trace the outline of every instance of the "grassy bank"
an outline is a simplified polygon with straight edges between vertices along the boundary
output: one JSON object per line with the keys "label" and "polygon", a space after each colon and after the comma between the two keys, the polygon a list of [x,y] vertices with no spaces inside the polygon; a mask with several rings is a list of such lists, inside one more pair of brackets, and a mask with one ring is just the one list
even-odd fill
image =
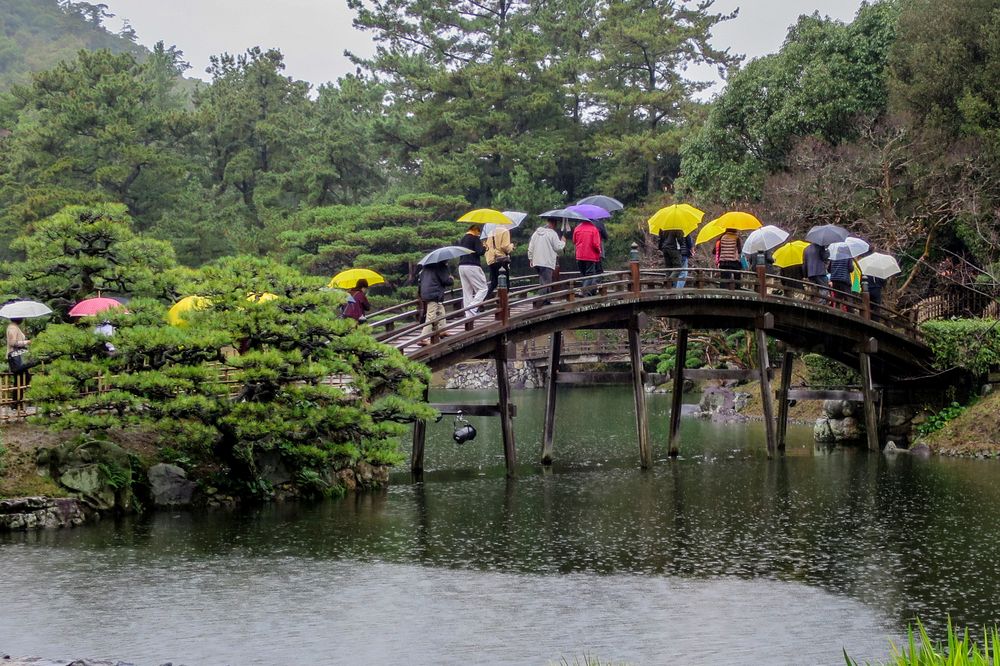
{"label": "grassy bank", "polygon": [[995,392],[979,400],[964,410],[962,414],[946,423],[942,428],[920,439],[919,443],[927,444],[933,453],[943,455],[985,457],[995,457],[1000,455],[1000,423],[996,416],[1000,408],[1000,393]]}

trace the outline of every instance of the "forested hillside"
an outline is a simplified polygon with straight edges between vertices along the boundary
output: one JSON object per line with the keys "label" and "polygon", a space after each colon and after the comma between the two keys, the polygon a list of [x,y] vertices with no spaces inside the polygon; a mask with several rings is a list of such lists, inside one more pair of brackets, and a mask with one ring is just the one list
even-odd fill
{"label": "forested hillside", "polygon": [[133,34],[127,30],[120,34],[111,33],[103,25],[103,20],[108,16],[102,4],[61,0],[0,0],[0,90],[8,90],[14,83],[27,83],[31,73],[49,68],[64,60],[73,59],[79,50],[108,49],[116,53],[127,52],[138,56],[147,50],[135,43]]}
{"label": "forested hillside", "polygon": [[[169,241],[189,266],[236,253],[268,253],[315,273],[328,273],[348,262],[366,261],[405,281],[421,251],[455,236],[447,223],[463,206],[487,206],[536,212],[598,192],[625,200],[627,209],[610,228],[618,247],[644,238],[643,215],[668,202],[687,200],[713,213],[741,207],[795,231],[823,221],[843,224],[899,257],[912,278],[900,282],[915,298],[943,275],[960,283],[991,287],[1000,245],[1000,182],[993,167],[1000,151],[1000,10],[992,0],[882,0],[864,5],[850,24],[807,15],[792,26],[780,52],[746,63],[711,37],[715,27],[731,18],[701,3],[580,0],[539,5],[525,0],[486,2],[403,0],[351,0],[356,27],[372,35],[378,47],[372,59],[354,58],[359,72],[315,89],[285,75],[281,51],[257,48],[212,59],[209,84],[192,94],[180,93],[174,83],[187,68],[177,51],[157,47],[149,56],[84,49],[11,90],[0,105],[11,134],[0,142],[0,256],[14,258],[9,242],[68,204],[124,203],[140,232]],[[84,16],[93,33],[134,51],[129,41],[99,31],[99,7],[7,0],[16,8]],[[725,91],[710,104],[698,98],[707,83],[689,78],[693,63],[711,64],[728,77]]]}

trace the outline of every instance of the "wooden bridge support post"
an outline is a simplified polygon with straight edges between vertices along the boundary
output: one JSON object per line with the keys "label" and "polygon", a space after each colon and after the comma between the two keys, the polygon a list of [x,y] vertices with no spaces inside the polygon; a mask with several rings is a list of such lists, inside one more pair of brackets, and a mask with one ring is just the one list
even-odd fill
{"label": "wooden bridge support post", "polygon": [[774,400],[770,384],[770,373],[766,331],[758,326],[755,330],[757,353],[757,363],[759,371],[766,439],[768,457],[772,457],[777,449],[774,407]]}
{"label": "wooden bridge support post", "polygon": [[551,465],[554,445],[554,432],[556,409],[557,383],[562,343],[562,332],[558,331],[551,334],[548,364],[548,375],[546,389],[546,399],[543,432],[543,439],[541,461],[542,465]]}
{"label": "wooden bridge support post", "polygon": [[860,368],[867,442],[869,450],[876,452],[880,450],[880,442],[876,401],[872,378],[870,353],[877,351],[877,341],[871,338],[859,354]]}
{"label": "wooden bridge support post", "polygon": [[781,381],[781,386],[779,396],[777,431],[777,448],[779,452],[784,452],[786,447],[786,442],[789,406],[789,392],[792,379],[792,368],[794,360],[794,354],[790,351],[785,351],[783,355]]}
{"label": "wooden bridge support post", "polygon": [[513,478],[516,468],[516,451],[512,419],[510,411],[510,385],[507,367],[507,335],[498,337],[495,353],[499,401],[501,428],[507,476]]}
{"label": "wooden bridge support post", "polygon": [[[426,421],[421,420],[414,422],[413,429],[411,456],[411,472],[416,478],[422,475],[424,464],[424,456],[427,425]],[[429,402],[429,385],[424,392],[424,401]]]}
{"label": "wooden bridge support post", "polygon": [[684,384],[684,373],[686,362],[688,339],[688,329],[682,324],[677,331],[677,338],[673,376],[672,400],[669,427],[669,456],[678,457],[679,432]]}
{"label": "wooden bridge support post", "polygon": [[652,451],[650,446],[648,420],[645,389],[643,378],[643,367],[639,333],[640,329],[637,315],[629,318],[628,334],[635,407],[635,414],[641,469],[649,469],[652,465]]}

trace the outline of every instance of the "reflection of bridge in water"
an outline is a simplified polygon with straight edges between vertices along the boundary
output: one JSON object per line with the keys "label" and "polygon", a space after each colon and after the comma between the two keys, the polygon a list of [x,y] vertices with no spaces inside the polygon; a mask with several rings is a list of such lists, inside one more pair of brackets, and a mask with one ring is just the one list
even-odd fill
{"label": "reflection of bridge in water", "polygon": [[[666,270],[645,270],[633,261],[629,270],[604,273],[598,285],[584,286],[579,275],[553,283],[548,294],[539,293],[539,286],[515,277],[510,288],[502,288],[474,314],[453,300],[445,316],[431,322],[423,322],[423,307],[415,300],[373,314],[368,320],[379,340],[438,370],[469,359],[492,358],[496,361],[499,404],[465,409],[467,414],[500,416],[508,473],[513,473],[516,459],[507,363],[512,345],[549,335],[547,397],[542,449],[542,462],[551,462],[555,430],[556,386],[564,331],[592,328],[626,330],[641,466],[652,465],[645,397],[640,331],[645,317],[669,318],[677,324],[676,356],[670,424],[670,453],[676,456],[682,388],[685,377],[720,378],[751,377],[760,381],[768,454],[783,450],[789,399],[855,399],[863,401],[868,448],[879,449],[883,391],[930,375],[929,354],[913,318],[871,302],[868,293],[855,294],[826,290],[820,294],[814,285],[757,271],[728,273],[712,269],[689,269],[686,287],[678,289]],[[756,368],[751,371],[714,370],[684,371],[690,329],[743,329],[753,331],[756,349]],[[816,352],[858,369],[862,379],[860,391],[790,391],[793,354]],[[785,344],[777,404],[771,387],[767,340],[769,336]],[[425,424],[415,425],[411,467],[418,472],[423,468]],[[437,325],[431,332],[424,333],[425,323]]]}

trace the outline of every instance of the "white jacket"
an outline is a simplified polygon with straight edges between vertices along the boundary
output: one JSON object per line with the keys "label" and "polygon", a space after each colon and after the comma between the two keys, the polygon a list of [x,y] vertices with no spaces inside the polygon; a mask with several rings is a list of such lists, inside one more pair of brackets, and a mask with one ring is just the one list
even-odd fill
{"label": "white jacket", "polygon": [[529,263],[531,267],[544,267],[553,269],[557,266],[559,253],[564,249],[566,241],[561,238],[556,231],[547,225],[543,225],[536,229],[529,242],[528,251]]}

